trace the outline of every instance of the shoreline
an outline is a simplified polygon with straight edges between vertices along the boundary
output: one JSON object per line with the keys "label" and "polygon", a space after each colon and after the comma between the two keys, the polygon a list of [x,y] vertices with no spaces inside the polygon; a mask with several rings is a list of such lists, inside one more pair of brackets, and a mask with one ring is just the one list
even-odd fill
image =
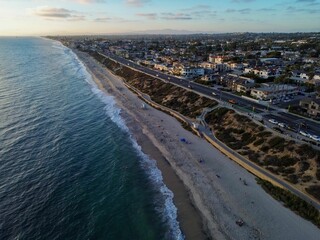
{"label": "shoreline", "polygon": [[[204,228],[201,216],[195,206],[194,202],[191,198],[189,190],[185,186],[161,151],[154,142],[150,139],[152,135],[149,131],[147,134],[145,127],[140,126],[138,129],[136,124],[140,125],[137,119],[133,120],[132,116],[129,116],[127,112],[121,112],[122,117],[124,117],[127,125],[143,152],[156,162],[159,169],[162,175],[164,183],[174,194],[173,202],[177,210],[177,221],[179,222],[179,226],[186,240],[187,239],[195,239],[199,240],[204,239],[210,239],[209,235]],[[97,84],[99,88],[108,94],[115,94],[115,89],[119,90],[120,89],[114,86],[110,88],[112,83],[103,82],[94,74],[88,65],[81,58],[82,53],[75,50],[71,49],[77,56],[84,65],[96,84]],[[112,95],[118,104],[123,105],[116,96]],[[138,97],[129,90],[128,91],[136,97],[139,102]],[[111,84],[107,87],[105,84]]]}
{"label": "shoreline", "polygon": [[[108,70],[85,53],[72,50],[86,67],[101,89],[114,96],[118,104],[125,110],[122,114],[126,121],[130,130],[134,130],[138,122],[141,129],[134,134],[135,137],[145,153],[157,161],[157,165],[163,174],[164,180],[169,189],[174,192],[174,201],[178,211],[178,218],[181,228],[187,239],[193,239],[189,232],[188,217],[183,216],[183,213],[190,213],[193,207],[191,201],[197,207],[197,215],[201,217],[204,228],[209,236],[219,239],[281,239],[285,238],[299,239],[302,235],[300,230],[308,229],[308,239],[316,239],[319,230],[310,223],[298,217],[293,212],[289,211],[263,191],[256,183],[254,176],[231,161],[208,143],[182,128],[181,124],[175,119],[162,112],[149,107],[145,111],[140,108],[142,101],[124,86],[120,78],[114,75]],[[179,193],[170,186],[170,182],[166,176],[168,169],[173,170],[186,192],[181,198],[188,198],[191,208],[184,209],[176,203]],[[182,136],[192,141],[191,145],[182,144],[178,139]],[[149,152],[144,144],[151,141],[153,147],[157,149],[158,153],[154,150]],[[249,187],[239,186],[239,177],[247,180]],[[275,229],[271,226],[274,221],[281,221],[284,229],[279,226]],[[244,220],[245,225],[241,228],[235,223],[239,218]],[[166,168],[161,169],[161,163],[165,163],[164,158],[168,161]],[[197,161],[201,157],[205,157],[205,163],[201,164]],[[284,216],[277,216],[279,211]],[[159,153],[161,157],[153,157]],[[292,234],[288,233],[290,227]]]}

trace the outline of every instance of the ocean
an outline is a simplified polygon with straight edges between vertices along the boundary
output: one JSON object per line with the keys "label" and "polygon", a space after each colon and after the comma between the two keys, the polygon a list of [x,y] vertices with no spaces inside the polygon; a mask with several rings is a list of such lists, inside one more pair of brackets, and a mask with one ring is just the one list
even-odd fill
{"label": "ocean", "polygon": [[54,41],[41,38],[0,38],[0,239],[30,239],[34,240],[67,239],[183,239],[177,218],[177,210],[172,201],[173,195],[163,182],[161,173],[157,168],[155,162],[143,153],[131,134],[120,114],[121,110],[117,106],[113,97],[107,95],[98,89],[83,65],[71,50]]}

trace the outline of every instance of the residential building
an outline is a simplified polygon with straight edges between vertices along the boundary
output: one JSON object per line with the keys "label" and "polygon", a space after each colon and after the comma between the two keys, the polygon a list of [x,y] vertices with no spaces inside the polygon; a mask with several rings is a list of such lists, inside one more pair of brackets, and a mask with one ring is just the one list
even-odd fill
{"label": "residential building", "polygon": [[199,77],[204,75],[204,69],[202,68],[183,67],[181,70],[181,76],[185,77],[186,78],[190,78]]}
{"label": "residential building", "polygon": [[315,117],[320,117],[320,99],[310,99],[309,98],[301,100],[299,104],[301,107],[306,109],[308,114],[309,114]]}
{"label": "residential building", "polygon": [[258,88],[253,88],[250,93],[251,96],[260,100],[265,100],[263,101],[275,99],[280,99],[286,96],[299,94],[298,93],[298,87],[296,86],[287,85],[283,84],[262,84],[262,86]]}

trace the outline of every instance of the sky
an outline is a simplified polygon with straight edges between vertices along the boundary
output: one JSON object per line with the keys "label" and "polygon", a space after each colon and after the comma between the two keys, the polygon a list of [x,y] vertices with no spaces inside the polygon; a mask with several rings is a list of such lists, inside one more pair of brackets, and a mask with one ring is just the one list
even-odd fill
{"label": "sky", "polygon": [[0,36],[30,36],[53,35],[106,34],[126,33],[168,29],[196,32],[212,32],[216,33],[235,32],[320,32],[320,0],[0,0]]}

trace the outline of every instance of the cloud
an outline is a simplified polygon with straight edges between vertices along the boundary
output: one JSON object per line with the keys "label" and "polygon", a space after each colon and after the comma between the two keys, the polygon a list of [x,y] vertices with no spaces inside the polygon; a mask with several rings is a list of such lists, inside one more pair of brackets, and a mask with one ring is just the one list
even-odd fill
{"label": "cloud", "polygon": [[118,17],[99,17],[92,20],[95,22],[101,23],[110,22],[124,23],[131,22],[136,22],[135,20],[131,20]]}
{"label": "cloud", "polygon": [[190,8],[181,9],[180,11],[188,14],[194,18],[203,18],[210,17],[208,18],[216,17],[217,13],[217,11],[213,11],[210,5],[196,5]]}
{"label": "cloud", "polygon": [[237,11],[242,14],[247,14],[251,12],[251,9],[249,8],[244,8],[246,9],[241,9]]}
{"label": "cloud", "polygon": [[253,2],[256,0],[233,0],[230,2],[239,3],[246,3]]}
{"label": "cloud", "polygon": [[243,9],[236,9],[238,10],[234,9],[227,9],[226,12],[229,13],[234,13],[236,12],[242,14],[248,14],[253,10],[249,8],[245,8]]}
{"label": "cloud", "polygon": [[156,19],[157,15],[156,13],[138,13],[135,15],[142,17],[146,17],[148,19],[152,20]]}
{"label": "cloud", "polygon": [[166,13],[162,13],[162,17],[161,18],[165,20],[189,20],[193,19],[189,14],[179,13],[172,13],[168,12]]}
{"label": "cloud", "polygon": [[99,18],[95,18],[94,21],[99,22],[105,22],[113,20],[113,18],[109,17],[101,17]]}
{"label": "cloud", "polygon": [[272,11],[276,11],[276,9],[272,8],[261,8],[256,11],[259,11],[268,12]]}
{"label": "cloud", "polygon": [[296,0],[296,2],[301,3],[313,3],[317,1],[315,0]]}
{"label": "cloud", "polygon": [[38,7],[33,10],[33,14],[39,16],[43,17],[58,18],[66,18],[71,17],[72,10],[71,12],[70,10],[63,8],[54,8],[45,6],[43,7]]}
{"label": "cloud", "polygon": [[125,0],[125,3],[130,6],[137,7],[141,7],[147,3],[151,1],[149,0]]}
{"label": "cloud", "polygon": [[76,14],[76,12],[74,11],[63,8],[57,8],[45,6],[41,6],[33,9],[30,9],[31,13],[31,14],[48,19],[52,20],[55,19],[66,19],[72,21],[76,21],[85,20],[85,16]]}
{"label": "cloud", "polygon": [[72,0],[70,1],[76,2],[82,4],[99,3],[102,3],[106,1],[104,0]]}
{"label": "cloud", "polygon": [[195,6],[194,6],[190,8],[181,9],[182,11],[186,11],[190,12],[188,11],[203,10],[207,10],[211,8],[211,6],[209,5],[197,5]]}
{"label": "cloud", "polygon": [[318,14],[320,13],[320,9],[312,9],[298,8],[291,6],[290,6],[286,8],[287,13],[293,14],[296,13],[303,13],[314,14]]}

